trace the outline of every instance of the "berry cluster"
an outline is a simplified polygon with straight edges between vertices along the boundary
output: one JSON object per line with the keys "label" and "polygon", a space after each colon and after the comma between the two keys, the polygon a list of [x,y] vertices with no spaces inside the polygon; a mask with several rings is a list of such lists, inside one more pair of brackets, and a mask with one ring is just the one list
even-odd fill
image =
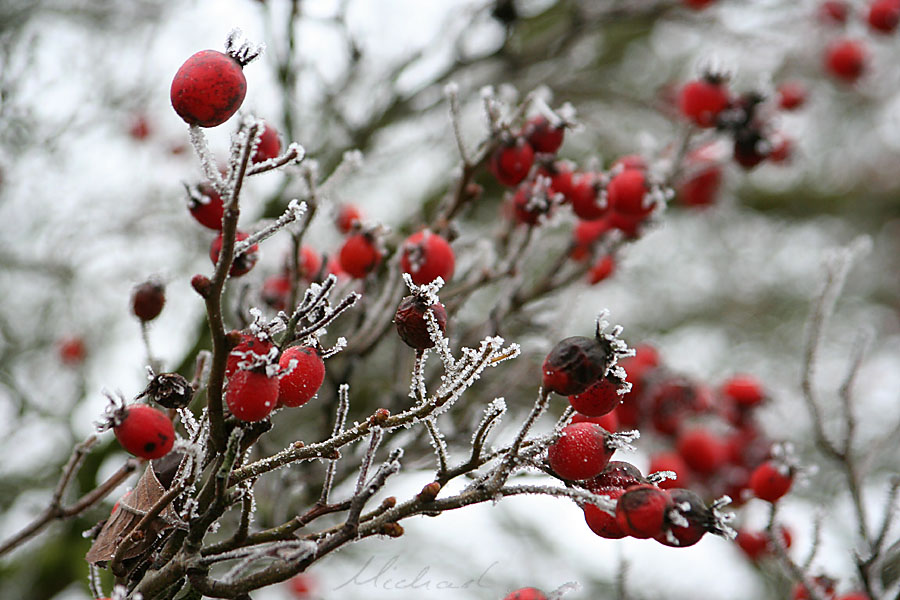
{"label": "berry cluster", "polygon": [[[841,33],[829,42],[824,53],[823,62],[826,72],[837,79],[848,84],[854,84],[869,70],[870,52],[865,41]],[[864,10],[858,11],[859,20],[864,22],[871,33],[878,37],[890,36],[896,31],[900,20],[900,0],[870,0]],[[821,21],[829,27],[845,29],[854,13],[849,2],[842,0],[826,0],[819,6],[819,16]]]}

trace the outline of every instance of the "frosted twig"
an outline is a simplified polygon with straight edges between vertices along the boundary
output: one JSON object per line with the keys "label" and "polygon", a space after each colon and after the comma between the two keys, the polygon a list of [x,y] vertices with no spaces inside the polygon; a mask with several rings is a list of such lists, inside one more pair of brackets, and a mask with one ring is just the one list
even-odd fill
{"label": "frosted twig", "polygon": [[590,503],[608,514],[615,515],[616,502],[607,495],[596,494],[583,489],[534,484],[518,484],[502,486],[496,494],[502,497],[526,494],[538,494],[570,499],[580,506]]}
{"label": "frosted twig", "polygon": [[[335,416],[335,422],[332,435],[334,437],[343,432],[349,407],[349,385],[345,383],[339,386],[338,391],[338,403]],[[323,505],[328,504],[330,495],[334,480],[338,461],[334,460],[328,463],[319,503]]]}
{"label": "frosted twig", "polygon": [[[821,512],[816,512],[813,519],[812,539],[808,554],[802,565],[802,569],[805,573],[809,571],[814,561],[820,546],[821,538],[821,533],[823,516]],[[780,535],[776,535],[769,542],[775,544],[777,543],[784,544]]]}
{"label": "frosted twig", "polygon": [[417,350],[417,351],[410,384],[410,391],[409,396],[419,404],[424,404],[427,399],[427,395],[426,384],[424,374],[424,369],[428,355],[428,349]]}
{"label": "frosted twig", "polygon": [[501,463],[497,468],[492,478],[495,485],[501,485],[508,477],[515,468],[520,449],[527,435],[534,424],[546,409],[549,404],[550,392],[541,389],[535,402],[528,416],[523,424],[520,428],[513,442],[507,450]]}
{"label": "frosted twig", "polygon": [[200,161],[204,175],[216,191],[221,195],[226,195],[227,190],[227,186],[216,164],[216,160],[209,148],[207,139],[201,127],[197,125],[191,125],[189,128],[189,135],[191,143]]}
{"label": "frosted twig", "polygon": [[[403,454],[402,448],[397,448],[391,452],[388,458],[379,468],[372,480],[365,485],[359,483],[364,481],[363,469],[361,469],[360,478],[357,483],[357,489],[351,501],[346,521],[343,526],[344,530],[355,532],[359,526],[361,513],[367,501],[385,485],[387,478],[399,471],[400,467],[400,459]],[[370,444],[370,452],[374,453]],[[376,438],[373,434],[373,443]]]}
{"label": "frosted twig", "polygon": [[306,155],[306,151],[304,147],[297,143],[290,143],[286,152],[281,155],[255,164],[248,169],[247,175],[250,176],[256,175],[277,169],[288,164],[297,164],[304,160]]}
{"label": "frosted twig", "polygon": [[236,243],[234,252],[235,258],[244,253],[253,246],[267,239],[289,224],[300,219],[307,211],[307,204],[294,199],[290,202],[284,213],[275,221],[263,229]]}
{"label": "frosted twig", "polygon": [[423,420],[423,422],[430,435],[433,447],[438,460],[438,473],[439,475],[447,471],[448,465],[447,445],[442,435],[437,426],[433,417],[430,417]]}
{"label": "frosted twig", "polygon": [[471,164],[462,135],[461,122],[461,111],[459,101],[459,90],[458,86],[455,82],[451,82],[444,86],[444,93],[449,102],[451,121],[454,136],[460,156],[464,165]]}
{"label": "frosted twig", "polygon": [[507,409],[505,398],[496,398],[486,407],[481,421],[472,436],[472,446],[471,461],[477,461],[481,456],[482,451],[487,438],[493,430],[500,422]]}
{"label": "frosted twig", "polygon": [[839,388],[839,393],[842,403],[846,428],[843,451],[845,456],[849,456],[853,449],[853,444],[855,437],[857,421],[853,409],[853,398],[852,389],[866,353],[867,348],[870,342],[871,337],[867,332],[861,334],[854,345],[852,357],[846,374]]}

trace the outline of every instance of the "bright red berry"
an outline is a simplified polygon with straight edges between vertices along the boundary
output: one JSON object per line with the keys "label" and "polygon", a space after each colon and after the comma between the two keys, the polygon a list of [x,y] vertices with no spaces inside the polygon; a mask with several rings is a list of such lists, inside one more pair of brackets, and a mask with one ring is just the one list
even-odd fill
{"label": "bright red berry", "polygon": [[188,194],[188,207],[191,214],[200,224],[206,227],[217,231],[222,229],[222,221],[224,213],[224,203],[221,195],[217,192],[209,185],[205,183],[187,188]]}
{"label": "bright red berry", "polygon": [[616,382],[604,377],[598,380],[583,392],[569,396],[569,402],[574,409],[587,416],[598,417],[607,414],[616,408],[621,402],[621,395],[617,394],[621,386]]}
{"label": "bright red berry", "polygon": [[607,444],[608,434],[600,427],[592,423],[577,423],[568,425],[563,429],[561,437],[548,448],[548,460],[551,468],[560,477],[567,480],[585,480],[599,475],[616,449]]}
{"label": "bright red berry", "polygon": [[612,275],[615,270],[616,263],[614,259],[610,254],[599,258],[595,263],[588,271],[587,275],[588,281],[592,286],[606,279]]}
{"label": "bright red berry", "polygon": [[709,475],[715,472],[725,463],[727,456],[725,445],[719,438],[703,428],[696,428],[682,433],[677,440],[677,448],[678,452],[690,468],[700,474]]}
{"label": "bright red berry", "polygon": [[159,280],[149,280],[135,287],[132,293],[131,301],[133,313],[143,322],[148,322],[156,318],[161,312],[165,303],[165,286]]}
{"label": "bright red berry", "polygon": [[742,407],[749,408],[757,406],[763,402],[766,396],[761,384],[756,378],[750,375],[735,375],[722,384],[722,393],[736,404]]}
{"label": "bright red berry", "polygon": [[686,83],[681,90],[679,97],[679,108],[682,114],[700,127],[706,128],[715,126],[718,115],[729,106],[730,100],[729,91],[722,81],[717,78],[704,78]]}
{"label": "bright red berry", "polygon": [[228,378],[241,369],[251,369],[263,366],[269,362],[274,360],[271,355],[274,344],[268,339],[262,340],[253,335],[247,334],[239,334],[241,338],[240,343],[235,346],[230,352],[226,360],[226,368],[225,373]]}
{"label": "bright red berry", "polygon": [[611,229],[609,222],[604,219],[600,219],[589,221],[579,219],[573,231],[573,245],[571,256],[574,260],[583,260],[591,255],[593,247],[607,231]]}
{"label": "bright red berry", "polygon": [[134,455],[146,459],[156,459],[165,455],[172,449],[175,438],[174,427],[171,420],[163,412],[144,404],[134,404],[123,408],[116,412],[113,418],[115,423],[113,428],[116,438],[125,450]]}
{"label": "bright red berry", "polygon": [[573,183],[573,170],[574,166],[568,161],[554,161],[544,163],[538,171],[538,175],[546,177],[550,179],[550,184],[548,188],[548,192],[551,196],[555,194],[562,194],[564,202],[569,202]]}
{"label": "bright red berry", "polygon": [[306,281],[310,281],[314,280],[321,270],[322,264],[322,257],[318,252],[308,245],[303,245],[300,250],[298,258],[299,276]]}
{"label": "bright red berry", "polygon": [[851,39],[842,39],[828,46],[825,55],[825,69],[834,76],[848,83],[854,83],[862,76],[866,69],[868,54],[862,43]]}
{"label": "bright red berry", "polygon": [[616,521],[624,533],[636,538],[643,539],[656,537],[662,532],[666,511],[671,508],[672,502],[667,492],[649,484],[640,484],[627,489],[618,500],[616,508]]}
{"label": "bright red berry", "polygon": [[590,417],[576,412],[572,418],[572,423],[587,422],[597,424],[607,431],[612,433],[619,430],[619,422],[616,411],[615,410],[598,417]]}
{"label": "bright red berry", "polygon": [[529,143],[536,152],[553,154],[557,152],[564,140],[565,126],[563,123],[553,124],[544,116],[538,115],[529,120],[524,127],[523,134]]}
{"label": "bright red berry", "polygon": [[[620,539],[626,537],[626,534],[619,525],[615,516],[611,515],[592,504],[585,504],[583,508],[585,521],[591,530],[597,535],[606,539]],[[595,493],[602,495],[607,495],[612,500],[618,500],[625,491],[622,487],[608,487],[602,488],[590,489]]]}
{"label": "bright red berry", "polygon": [[677,188],[677,199],[686,206],[697,207],[712,205],[716,202],[722,179],[722,170],[717,164],[712,164],[706,167],[692,172]]}
{"label": "bright red berry", "polygon": [[275,158],[279,155],[281,148],[281,144],[277,130],[269,123],[262,124],[263,130],[255,153],[251,159],[251,163],[256,163],[263,162],[270,159]]}
{"label": "bright red berry", "polygon": [[874,0],[869,6],[869,10],[867,18],[869,24],[873,31],[878,33],[889,34],[896,30],[898,23],[900,23],[900,0]]}
{"label": "bright red berry", "polygon": [[455,265],[455,256],[450,244],[441,236],[426,229],[414,234],[407,238],[401,248],[401,267],[404,272],[409,273],[414,283],[418,285],[425,285],[440,277],[446,282],[452,278]]}
{"label": "bright red berry", "polygon": [[281,371],[278,396],[278,403],[290,407],[298,407],[309,401],[318,391],[324,381],[325,371],[324,363],[315,348],[310,347],[292,346],[285,350],[280,357],[279,366]]}
{"label": "bright red berry", "polygon": [[411,295],[404,298],[399,305],[395,313],[394,322],[400,337],[408,346],[418,350],[422,350],[435,346],[428,331],[425,313],[430,308],[435,318],[439,329],[442,333],[446,333],[447,314],[443,305],[439,303],[429,305],[421,296]]}
{"label": "bright red berry", "polygon": [[603,187],[599,175],[594,173],[584,173],[573,176],[571,189],[569,195],[573,212],[581,219],[589,221],[603,218],[607,214],[609,205],[603,193]]}
{"label": "bright red berry", "polygon": [[542,367],[542,384],[545,390],[568,396],[582,393],[606,372],[610,358],[608,351],[595,339],[578,336],[572,336],[558,342],[544,360]]}
{"label": "bright red berry", "polygon": [[276,407],[279,397],[279,379],[275,377],[269,377],[264,369],[255,370],[238,370],[229,378],[225,399],[232,414],[241,421],[250,422],[260,421],[268,416]]}
{"label": "bright red berry", "polygon": [[512,592],[506,596],[505,596],[503,600],[547,600],[546,594],[535,588],[529,587],[527,588],[522,588]]}
{"label": "bright red berry", "polygon": [[494,151],[489,164],[489,168],[499,182],[506,186],[513,187],[523,181],[528,174],[534,162],[534,151],[531,145],[521,137],[512,142],[502,144]]}
{"label": "bright red berry", "polygon": [[358,233],[348,237],[340,250],[338,257],[341,268],[352,277],[359,279],[364,278],[378,266],[382,258],[382,253],[378,247],[374,236],[368,233]]}
{"label": "bright red berry", "polygon": [[247,86],[241,63],[231,56],[214,50],[204,50],[193,55],[180,67],[173,80],[170,93],[171,102],[177,114],[190,125],[198,125],[202,127],[213,127],[225,122],[240,108],[246,94]]}
{"label": "bright red berry", "polygon": [[678,453],[670,451],[661,451],[651,456],[648,470],[650,473],[664,471],[673,471],[676,475],[676,479],[666,479],[658,483],[658,486],[663,489],[683,488],[690,485],[690,473],[688,465]]}
{"label": "bright red berry", "polygon": [[362,214],[358,208],[351,204],[342,204],[339,209],[335,222],[338,229],[342,234],[346,234],[350,232],[354,224],[360,222],[362,219]]}
{"label": "bright red berry", "polygon": [[807,90],[805,85],[797,81],[787,81],[778,86],[778,97],[779,107],[784,110],[790,111],[799,108],[805,103],[807,95]]}
{"label": "bright red berry", "polygon": [[793,474],[789,468],[771,461],[766,461],[758,466],[750,475],[749,486],[756,497],[773,503],[777,501],[789,491],[793,480]]}
{"label": "bright red berry", "polygon": [[74,366],[83,363],[87,355],[87,349],[84,341],[81,337],[74,336],[61,339],[58,343],[58,353],[60,361],[64,364],[70,366]]}
{"label": "bright red berry", "polygon": [[[259,257],[257,244],[254,244],[244,252],[234,258],[229,273],[233,277],[239,277],[249,272],[257,262]],[[210,248],[210,258],[214,265],[218,263],[219,256],[222,248],[223,240],[223,235],[221,232],[213,241]],[[248,238],[249,234],[245,232],[236,231],[235,241],[239,242]]]}

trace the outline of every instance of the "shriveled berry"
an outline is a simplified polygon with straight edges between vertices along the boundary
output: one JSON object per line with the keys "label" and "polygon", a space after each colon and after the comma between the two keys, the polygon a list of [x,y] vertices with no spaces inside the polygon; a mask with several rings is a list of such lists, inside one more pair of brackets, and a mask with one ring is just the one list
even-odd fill
{"label": "shriveled berry", "polygon": [[547,600],[547,596],[541,591],[532,587],[522,588],[512,592],[506,596],[505,596],[503,600]]}
{"label": "shriveled berry", "polygon": [[756,166],[768,157],[771,151],[771,146],[758,129],[753,127],[748,127],[737,130],[734,134],[733,157],[736,162],[745,169],[749,170]]}
{"label": "shriveled berry", "polygon": [[198,125],[202,127],[213,127],[225,122],[240,108],[246,94],[247,86],[241,63],[231,56],[214,50],[204,50],[193,55],[180,67],[173,80],[170,92],[171,103],[177,114],[190,125]]}
{"label": "shriveled berry", "polygon": [[534,162],[534,151],[531,145],[521,137],[514,141],[502,144],[495,150],[490,159],[489,168],[499,182],[503,185],[511,187],[515,186],[522,182],[528,174]]}
{"label": "shriveled berry", "polygon": [[194,390],[185,377],[177,373],[161,373],[155,375],[141,395],[149,397],[161,406],[172,409],[183,408],[189,404],[193,397]]}
{"label": "shriveled berry", "polygon": [[267,417],[277,405],[279,393],[279,379],[275,377],[269,377],[264,370],[238,370],[229,378],[225,398],[231,413],[240,420],[247,422],[254,422],[259,421]]}
{"label": "shriveled berry", "polygon": [[161,312],[165,303],[165,287],[162,282],[155,280],[149,280],[140,284],[134,288],[131,299],[132,311],[142,322],[148,322],[156,318]]}
{"label": "shriveled berry", "polygon": [[281,149],[281,144],[277,130],[269,123],[262,124],[263,130],[256,151],[251,159],[251,163],[260,163],[278,156]]}
{"label": "shriveled berry", "polygon": [[[654,538],[664,545],[675,547],[687,547],[696,544],[710,529],[713,518],[711,513],[702,500],[695,492],[681,488],[667,490],[673,506],[667,512],[661,533]],[[681,518],[676,518],[673,513],[677,513]],[[681,521],[682,519],[687,521],[687,526]]]}
{"label": "shriveled berry", "polygon": [[224,204],[221,195],[211,186],[205,183],[194,186],[187,187],[188,195],[188,207],[191,214],[200,224],[210,229],[220,231],[222,228],[222,221],[224,213]]}
{"label": "shriveled berry", "polygon": [[134,404],[123,408],[116,412],[114,430],[115,436],[124,449],[135,456],[147,459],[159,458],[165,455],[172,449],[175,438],[174,427],[171,420],[161,411],[144,404]]}
{"label": "shriveled berry", "polygon": [[793,474],[789,468],[771,461],[766,461],[758,466],[750,475],[749,486],[756,497],[773,503],[777,501],[789,491],[793,480]]}
{"label": "shriveled berry", "polygon": [[568,396],[581,393],[605,374],[610,359],[609,352],[595,339],[579,336],[572,336],[558,342],[544,360],[542,367],[542,385],[547,390]]}
{"label": "shriveled berry", "polygon": [[679,108],[682,114],[700,127],[706,128],[715,126],[718,115],[729,106],[730,96],[727,87],[717,79],[704,78],[686,83],[680,91],[679,100]]}
{"label": "shriveled berry", "polygon": [[[620,539],[626,537],[626,534],[619,525],[615,516],[609,514],[595,505],[586,503],[583,507],[585,521],[591,530],[597,535],[606,539]],[[625,491],[623,488],[617,487],[592,489],[591,491],[600,495],[606,495],[612,500],[618,500]]]}
{"label": "shriveled berry", "polygon": [[524,128],[523,133],[529,143],[536,152],[547,153],[556,153],[562,144],[564,139],[565,127],[563,123],[553,124],[543,115],[539,115],[530,119],[526,124]]}
{"label": "shriveled berry", "polygon": [[359,279],[364,278],[380,264],[382,257],[382,252],[378,247],[373,236],[367,233],[358,233],[348,237],[340,250],[338,257],[341,268],[352,277]]}
{"label": "shriveled berry", "polygon": [[616,520],[623,532],[633,537],[641,539],[656,537],[661,533],[665,520],[665,513],[673,505],[667,492],[649,484],[640,484],[627,489],[618,500],[616,508]]}
{"label": "shriveled berry", "polygon": [[298,407],[309,401],[318,391],[324,381],[325,371],[324,363],[315,348],[310,347],[292,346],[285,350],[280,357],[279,366],[281,370],[278,397],[278,403],[290,407]]}
{"label": "shriveled berry", "polygon": [[[234,258],[229,273],[233,277],[239,277],[249,272],[259,259],[258,248],[258,244],[254,244],[244,252]],[[210,248],[210,258],[214,265],[218,263],[220,253],[222,249],[223,241],[223,235],[221,232],[213,241]],[[236,231],[235,241],[239,242],[248,238],[249,234],[245,232]]]}
{"label": "shriveled berry", "polygon": [[569,396],[569,401],[572,407],[580,413],[588,416],[597,417],[608,413],[621,403],[621,396],[617,393],[621,387],[619,383],[604,377],[599,379],[583,392]]}
{"label": "shriveled berry", "polygon": [[455,265],[455,255],[449,243],[441,236],[426,229],[413,234],[407,238],[401,248],[401,267],[404,272],[409,273],[414,283],[418,285],[425,285],[440,277],[446,282],[452,278]]}
{"label": "shriveled berry", "polygon": [[426,310],[431,309],[439,328],[442,333],[446,333],[447,315],[444,306],[440,303],[428,304],[423,298],[417,295],[411,295],[404,298],[399,305],[395,313],[394,322],[400,337],[407,345],[415,349],[420,350],[433,347],[434,343],[429,334],[425,317]]}
{"label": "shriveled berry", "polygon": [[677,441],[677,448],[678,452],[691,469],[701,474],[709,475],[717,471],[724,463],[727,458],[726,449],[721,439],[702,427],[682,432]]}
{"label": "shriveled berry", "polygon": [[828,72],[839,79],[851,84],[856,82],[866,70],[868,54],[862,43],[856,40],[848,39],[842,39],[830,45],[826,50],[825,57],[825,67]]}
{"label": "shriveled berry", "polygon": [[564,428],[559,439],[548,447],[548,460],[551,468],[560,477],[567,480],[585,480],[599,475],[616,449],[607,444],[607,433],[597,425],[590,423],[571,424]]}
{"label": "shriveled berry", "polygon": [[599,175],[594,173],[584,173],[573,176],[569,196],[573,212],[582,220],[595,220],[603,218],[608,212],[609,204],[603,194],[603,185]]}

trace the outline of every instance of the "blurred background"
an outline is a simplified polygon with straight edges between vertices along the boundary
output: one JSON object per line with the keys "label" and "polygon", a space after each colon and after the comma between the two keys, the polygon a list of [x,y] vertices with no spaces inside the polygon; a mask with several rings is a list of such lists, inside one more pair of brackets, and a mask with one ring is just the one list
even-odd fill
{"label": "blurred background", "polygon": [[[189,286],[191,274],[211,272],[207,252],[212,235],[188,216],[184,186],[202,178],[183,123],[168,103],[172,76],[188,56],[204,48],[220,49],[235,26],[267,51],[245,70],[249,90],[242,109],[276,125],[283,141],[300,142],[328,175],[349,149],[364,152],[363,166],[333,184],[307,239],[317,250],[332,256],[342,243],[330,222],[338,205],[349,201],[402,236],[453,184],[458,157],[443,89],[450,81],[459,85],[464,138],[473,148],[487,133],[480,92],[485,85],[512,103],[534,90],[552,106],[572,103],[579,126],[568,133],[560,155],[582,165],[607,165],[618,156],[641,153],[649,162],[671,158],[688,129],[673,100],[680,85],[712,64],[732,72],[731,89],[774,96],[783,81],[801,82],[808,98],[799,110],[774,114],[770,123],[793,144],[789,161],[745,170],[731,162],[714,133],[705,132],[721,165],[722,182],[713,204],[697,208],[675,200],[657,224],[620,253],[615,276],[594,286],[582,281],[540,302],[503,334],[523,346],[524,357],[486,376],[484,396],[505,395],[512,413],[497,439],[507,439],[535,397],[535,367],[557,338],[589,334],[597,313],[606,307],[630,344],[651,343],[670,369],[715,386],[734,373],[751,373],[764,383],[772,399],[759,415],[771,438],[791,440],[811,463],[816,461],[799,392],[805,320],[821,284],[825,256],[865,235],[871,250],[853,267],[827,336],[816,384],[833,405],[853,344],[860,334],[870,335],[869,351],[856,383],[861,447],[892,432],[900,388],[900,137],[900,39],[867,28],[864,2],[852,2],[846,24],[823,19],[820,1],[720,0],[698,11],[677,0],[382,0],[51,1],[3,0],[0,4],[0,459],[0,539],[15,533],[44,507],[73,446],[90,434],[105,404],[102,388],[134,395],[146,386],[146,352],[128,301],[133,287],[153,274],[167,283],[166,308],[149,330],[150,348],[166,369],[186,368],[202,341],[203,304]],[[312,598],[407,598],[422,594],[396,583],[426,573],[429,597],[495,599],[528,584],[550,591],[570,581],[582,585],[566,599],[611,598],[623,574],[629,598],[771,598],[787,592],[777,569],[753,564],[730,542],[709,536],[694,548],[673,549],[642,540],[604,541],[590,532],[577,505],[546,498],[515,498],[430,519],[412,519],[400,540],[368,539],[314,565]],[[0,560],[0,596],[73,600],[88,598],[84,531],[102,519],[131,481],[99,507],[50,528]],[[826,462],[797,486],[781,507],[799,557],[809,549],[815,515],[826,515],[816,567],[853,587],[852,523],[841,481]],[[248,181],[241,220],[276,215],[298,189],[298,173],[288,170]],[[500,187],[483,173],[484,202],[463,217],[455,246],[477,257],[478,239],[502,218]],[[856,39],[867,49],[867,71],[852,85],[829,75],[822,61],[826,47],[843,36]],[[387,347],[354,373],[361,397],[350,418],[365,416],[373,389],[408,390],[408,380],[383,382],[396,355]],[[322,468],[316,464],[275,477],[291,494],[260,502],[261,519],[291,513]],[[126,457],[108,433],[85,463],[70,497],[91,488],[121,465]],[[416,492],[429,480],[432,455],[408,451],[406,469],[389,490],[400,499]],[[900,466],[895,446],[876,459],[864,487],[875,514],[882,510],[885,482]],[[252,288],[279,269],[290,242],[277,236],[264,245],[260,263],[246,279]],[[546,224],[547,248],[565,247],[573,221],[562,216]],[[460,311],[460,322],[478,323],[491,308],[490,289]],[[236,119],[208,132],[212,148],[224,160]],[[741,509],[741,523],[764,527],[767,510],[751,502]],[[650,434],[628,460],[646,470],[655,441]],[[293,432],[328,418],[328,413],[309,406]],[[298,597],[285,585],[253,594],[267,600]],[[298,436],[288,432],[267,442],[272,452]],[[840,421],[837,409],[825,411],[827,428]]]}

